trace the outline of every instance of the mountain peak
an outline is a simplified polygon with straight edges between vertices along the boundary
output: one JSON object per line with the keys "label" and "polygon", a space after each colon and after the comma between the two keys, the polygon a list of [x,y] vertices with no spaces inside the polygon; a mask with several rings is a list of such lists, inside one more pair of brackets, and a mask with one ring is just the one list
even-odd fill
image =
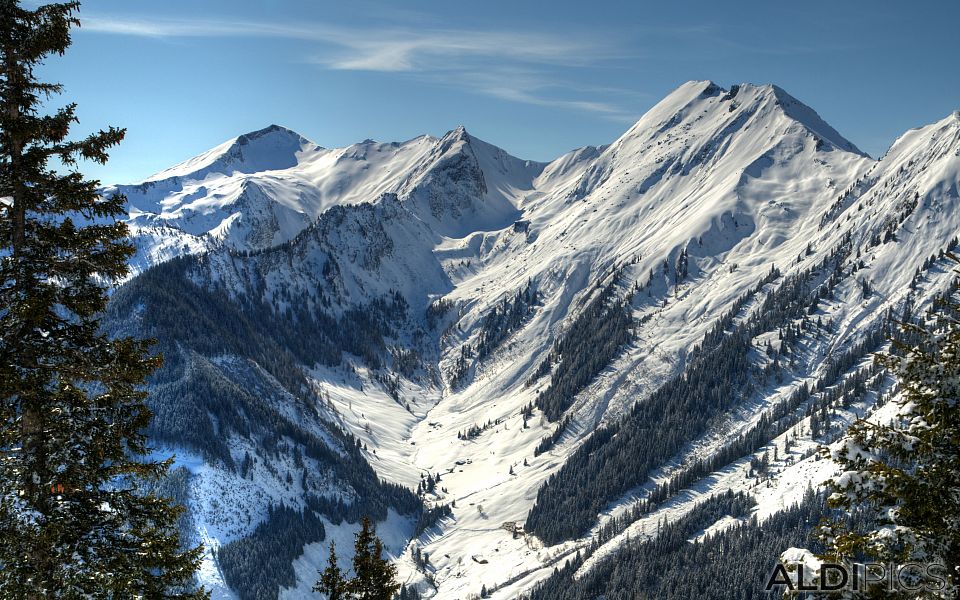
{"label": "mountain peak", "polygon": [[742,83],[731,85],[728,90],[710,80],[692,80],[680,85],[652,108],[630,129],[624,137],[641,136],[659,136],[678,127],[686,128],[703,119],[706,114],[712,114],[721,129],[728,127],[731,118],[738,118],[745,110],[759,118],[785,118],[800,125],[820,141],[825,141],[836,148],[864,156],[865,154],[828,124],[811,108],[775,84]]}
{"label": "mountain peak", "polygon": [[897,138],[880,160],[888,164],[898,162],[908,168],[915,163],[925,164],[932,160],[946,159],[948,161],[960,155],[957,149],[960,148],[960,110],[951,113],[940,120],[920,127],[910,129]]}
{"label": "mountain peak", "polygon": [[197,156],[156,174],[145,180],[151,182],[174,178],[201,180],[211,173],[220,173],[228,175],[235,173],[252,173],[290,168],[299,163],[298,154],[304,151],[322,149],[293,130],[273,124],[262,129],[247,133],[227,141]]}
{"label": "mountain peak", "polygon": [[452,130],[446,133],[442,138],[445,139],[456,141],[460,140],[469,141],[471,138],[464,125],[461,124]]}
{"label": "mountain peak", "polygon": [[295,141],[299,143],[311,143],[307,139],[291,129],[276,124],[272,124],[264,128],[238,136],[235,141],[239,145],[246,145],[266,138],[287,139]]}
{"label": "mountain peak", "polygon": [[822,119],[818,113],[808,105],[797,99],[778,86],[771,84],[758,87],[771,95],[775,102],[785,115],[801,124],[818,136],[828,141],[837,148],[864,156],[868,156]]}

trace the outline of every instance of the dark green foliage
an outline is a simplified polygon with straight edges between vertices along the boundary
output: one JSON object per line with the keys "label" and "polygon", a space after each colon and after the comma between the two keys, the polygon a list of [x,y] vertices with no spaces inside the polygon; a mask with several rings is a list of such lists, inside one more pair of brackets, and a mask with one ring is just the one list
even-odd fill
{"label": "dark green foliage", "polygon": [[442,298],[429,304],[425,311],[425,315],[428,327],[432,329],[438,326],[444,319],[447,314],[453,306],[452,301]]}
{"label": "dark green foliage", "polygon": [[421,481],[419,482],[417,490],[418,494],[428,493],[432,493],[436,490],[436,485],[441,481],[439,472],[435,478],[433,474],[428,473],[425,478],[421,473]]}
{"label": "dark green foliage", "polygon": [[421,596],[417,589],[413,587],[409,587],[405,585],[402,585],[396,597],[396,600],[421,600]]}
{"label": "dark green foliage", "polygon": [[532,287],[532,283],[528,282],[525,288],[519,291],[511,297],[504,298],[489,312],[485,315],[481,323],[479,337],[476,347],[477,359],[482,360],[491,354],[510,334],[518,329],[526,320],[539,300],[539,295]]}
{"label": "dark green foliage", "polygon": [[[480,329],[476,343],[463,345],[450,373],[450,385],[454,388],[460,387],[467,382],[475,364],[490,356],[506,339],[526,322],[540,301],[539,293],[533,288],[532,282],[528,282],[524,288],[498,302],[483,318],[480,324]],[[448,301],[441,300],[428,307],[427,318],[432,322],[447,311],[451,306]],[[480,433],[482,429],[472,427],[462,439],[469,439]]]}
{"label": "dark green foliage", "polygon": [[897,564],[941,565],[941,574],[951,579],[945,589],[937,593],[917,593],[922,584],[937,586],[928,571],[913,582],[899,577],[890,585],[851,594],[851,598],[957,598],[960,594],[960,357],[960,321],[956,320],[960,305],[944,301],[922,325],[902,324],[911,345],[895,338],[892,353],[878,356],[878,361],[896,375],[900,386],[895,419],[872,422],[860,419],[852,424],[842,444],[822,451],[840,464],[842,476],[830,482],[829,505],[845,512],[860,510],[871,516],[871,523],[852,523],[836,519],[826,522],[819,537],[825,547],[821,555],[824,560],[849,564],[863,560]]}
{"label": "dark green foliage", "polygon": [[100,198],[97,181],[87,180],[76,169],[79,160],[107,161],[107,151],[121,141],[125,131],[113,127],[78,141],[68,140],[70,128],[77,121],[75,104],[43,114],[42,101],[62,91],[60,85],[40,82],[34,72],[49,55],[63,54],[70,44],[70,29],[78,24],[79,2],[49,4],[29,11],[14,0],[0,0],[0,199],[0,385],[0,537],[0,598],[202,598],[205,592],[189,590],[201,549],[183,550],[178,535],[179,510],[168,499],[149,494],[147,482],[162,479],[170,463],[148,461],[144,429],[152,416],[144,404],[143,383],[161,362],[149,353],[149,343],[130,337],[112,338],[102,330],[100,320],[107,303],[106,286],[123,278],[133,251],[123,222],[125,197]]}
{"label": "dark green foliage", "polygon": [[685,247],[681,252],[677,260],[675,274],[675,283],[677,285],[685,280],[689,274],[689,259]]}
{"label": "dark green foliage", "polygon": [[222,546],[216,554],[225,580],[242,600],[276,600],[280,587],[292,587],[296,582],[292,561],[301,555],[306,544],[321,541],[326,537],[323,523],[312,510],[300,511],[282,505],[277,508],[270,507],[267,519],[257,527],[251,535]]}
{"label": "dark green foliage", "polygon": [[[169,359],[153,380],[151,403],[158,415],[150,430],[150,438],[195,450],[211,461],[239,469],[224,442],[230,433],[252,441],[268,455],[280,452],[280,440],[292,441],[306,456],[329,466],[337,478],[351,486],[365,504],[356,508],[331,508],[332,518],[356,521],[363,514],[385,519],[388,505],[405,514],[418,512],[420,503],[412,493],[398,486],[381,483],[364,459],[353,438],[335,427],[319,424],[338,446],[335,450],[301,423],[292,422],[263,399],[279,393],[263,372],[252,366],[232,370],[205,357],[231,354],[254,361],[277,380],[291,395],[279,399],[284,402],[320,402],[309,389],[298,364],[339,360],[339,352],[327,352],[330,336],[308,328],[299,331],[293,317],[277,315],[263,305],[238,302],[220,289],[210,291],[192,282],[188,274],[198,258],[182,258],[154,267],[117,291],[110,307],[111,326],[119,330],[132,325],[154,333]],[[381,302],[372,312],[406,310],[395,300]],[[331,332],[342,326],[349,328],[346,320],[331,326]],[[345,332],[330,335],[346,338]]]}
{"label": "dark green foliage", "polygon": [[[758,423],[709,456],[692,461],[670,477],[667,482],[659,484],[635,507],[635,511],[614,533],[619,533],[627,525],[677,493],[725,465],[754,452],[785,432],[804,416],[811,416],[811,434],[818,439],[829,425],[829,410],[834,407],[848,407],[854,402],[863,400],[869,391],[875,391],[883,381],[885,372],[878,364],[864,367],[845,377],[847,372],[887,339],[888,324],[884,323],[863,339],[829,362],[823,377],[818,380],[812,389],[805,384],[801,386],[787,398],[776,403],[759,419]],[[770,458],[751,458],[752,471],[758,476],[765,473]]]}
{"label": "dark green foliage", "polygon": [[534,451],[534,456],[539,456],[539,455],[549,451],[559,440],[562,436],[570,422],[570,416],[568,415],[560,422],[552,433],[541,439]]}
{"label": "dark green foliage", "polygon": [[454,366],[450,374],[450,384],[452,388],[458,388],[465,382],[470,372],[473,363],[474,353],[470,344],[465,344],[460,348],[460,353],[455,361]]}
{"label": "dark green foliage", "polygon": [[349,583],[338,565],[334,542],[330,541],[328,565],[324,570],[320,572],[320,577],[313,589],[314,591],[326,594],[328,600],[347,600],[349,592]]}
{"label": "dark green foliage", "polygon": [[407,378],[412,377],[416,371],[422,366],[422,360],[418,352],[412,349],[393,348],[393,370]]}
{"label": "dark green foliage", "polygon": [[[609,502],[647,481],[650,472],[675,456],[687,444],[706,432],[715,417],[730,409],[751,393],[753,378],[763,375],[752,368],[748,355],[753,348],[752,341],[759,334],[781,328],[786,328],[785,342],[792,343],[801,328],[795,321],[803,323],[812,297],[825,293],[840,279],[837,266],[819,288],[812,285],[816,272],[809,270],[788,278],[776,289],[767,294],[759,308],[739,323],[734,319],[751,298],[779,276],[775,268],[706,334],[702,343],[689,354],[685,370],[655,391],[647,401],[637,404],[621,423],[599,429],[576,450],[561,470],[554,474],[538,492],[537,501],[527,518],[527,528],[548,543],[556,543],[582,534]],[[848,238],[829,257],[838,266],[849,252]],[[823,261],[819,271],[827,272],[827,260]]]}
{"label": "dark green foliage", "polygon": [[462,432],[458,432],[458,439],[463,440],[471,440],[477,438],[485,431],[501,423],[503,418],[499,418],[495,420],[488,420],[485,424],[479,425],[472,425]]}
{"label": "dark green foliage", "polygon": [[[648,401],[637,405],[622,424],[599,429],[570,457],[564,467],[539,490],[536,503],[527,520],[527,528],[549,543],[555,543],[581,534],[608,502],[646,480],[647,474],[679,451],[684,444],[707,429],[710,417],[733,405],[748,375],[746,354],[750,347],[750,336],[741,332],[727,337],[717,336],[720,348],[692,353],[685,375],[676,377],[656,391]],[[565,489],[576,490],[572,495]]]}
{"label": "dark green foliage", "polygon": [[452,518],[453,514],[451,506],[447,504],[443,504],[432,508],[426,509],[419,518],[415,528],[414,537],[418,537],[423,533],[438,523],[445,518]]}
{"label": "dark green foliage", "polygon": [[535,379],[552,372],[550,366],[554,365],[549,386],[537,396],[536,403],[550,421],[557,421],[570,406],[576,394],[584,388],[621,350],[631,338],[633,322],[629,298],[616,298],[618,272],[613,274],[612,279],[585,307],[555,344],[550,354],[538,368],[534,375]]}
{"label": "dark green foliage", "polygon": [[589,555],[570,561],[528,596],[529,600],[633,600],[639,598],[671,600],[752,600],[781,598],[781,591],[765,592],[765,586],[781,552],[788,548],[806,544],[812,529],[827,512],[822,499],[810,492],[800,505],[775,515],[760,525],[753,519],[692,544],[688,540],[725,515],[744,518],[752,503],[748,497],[727,493],[711,498],[678,521],[661,525],[657,535],[652,541],[638,540],[628,542],[581,577],[575,580],[572,575]]}
{"label": "dark green foliage", "polygon": [[[278,589],[296,583],[291,562],[301,555],[306,544],[324,540],[325,532],[319,514],[335,524],[360,522],[370,514],[379,520],[386,519],[388,507],[393,507],[401,513],[415,514],[422,506],[409,490],[400,486],[381,482],[378,488],[365,488],[354,503],[348,503],[319,496],[309,496],[305,498],[306,509],[301,512],[288,507],[271,508],[267,519],[257,527],[252,534],[223,546],[216,555],[227,584],[244,599],[263,600],[276,598]],[[261,563],[269,568],[258,568]]]}
{"label": "dark green foliage", "polygon": [[[150,269],[119,289],[111,303],[109,316],[112,327],[123,329],[131,318],[138,320],[136,326],[156,336],[164,352],[179,345],[207,356],[230,354],[254,360],[297,396],[309,394],[310,390],[298,365],[340,365],[344,352],[362,357],[371,367],[379,368],[387,352],[383,336],[390,335],[407,310],[405,301],[398,295],[376,299],[364,306],[347,309],[338,319],[323,311],[309,313],[300,308],[277,312],[263,300],[232,296],[220,286],[200,286],[192,278],[202,273],[203,257],[188,256],[174,259]],[[294,305],[306,306],[306,302]]]}
{"label": "dark green foliage", "polygon": [[[360,522],[365,515],[378,521],[385,520],[391,507],[401,514],[419,517],[423,508],[422,503],[410,490],[403,486],[383,481],[370,480],[348,470],[339,471],[346,475],[345,481],[351,485],[357,493],[355,500],[348,504],[339,499],[332,500],[322,496],[309,496],[304,500],[311,509],[325,516],[336,525],[344,521],[351,523]],[[367,468],[362,473],[374,473],[365,460],[362,464]]]}
{"label": "dark green foliage", "polygon": [[396,582],[397,568],[382,556],[383,550],[382,543],[376,535],[375,529],[368,518],[364,517],[361,521],[361,529],[356,535],[353,562],[354,577],[348,582],[347,587],[349,594],[345,597],[354,600],[392,600],[393,596],[402,587]]}
{"label": "dark green foliage", "polygon": [[[290,309],[276,313],[265,302],[227,293],[221,286],[202,286],[205,257],[185,257],[152,268],[117,291],[110,308],[110,327],[152,332],[170,360],[151,382],[157,418],[150,430],[151,439],[198,452],[209,462],[219,463],[246,476],[252,465],[252,457],[233,457],[226,442],[230,439],[245,439],[257,450],[258,459],[266,461],[292,455],[295,464],[303,465],[306,459],[317,461],[325,476],[352,491],[352,499],[306,495],[304,513],[280,506],[252,534],[223,547],[217,556],[227,584],[244,598],[276,598],[277,590],[292,583],[292,563],[305,544],[323,539],[320,514],[334,523],[358,522],[364,514],[383,521],[391,507],[401,514],[419,515],[423,505],[407,488],[381,481],[365,460],[355,438],[317,417],[315,407],[324,402],[303,377],[302,365],[339,364],[345,352],[361,356],[374,367],[388,354],[384,339],[408,310],[405,301],[395,294],[344,313],[335,319],[322,311],[312,314]],[[293,405],[310,421],[292,419],[279,407]],[[219,356],[233,356],[237,359],[215,360]]]}
{"label": "dark green foliage", "polygon": [[[803,385],[787,398],[777,403],[759,419],[758,423],[706,458],[699,458],[688,463],[671,476],[667,481],[659,484],[629,510],[603,527],[596,538],[599,543],[611,539],[640,517],[653,511],[656,507],[708,475],[742,457],[753,453],[787,430],[806,414],[815,414],[832,406],[847,406],[855,400],[862,400],[867,391],[868,384],[875,386],[883,381],[882,370],[877,366],[862,368],[845,379],[838,385],[825,390],[824,380],[819,380],[815,387],[816,393],[812,394],[807,386]],[[857,344],[837,360],[846,363],[850,361],[847,355],[854,355],[861,359],[866,355],[866,348],[875,348],[882,340],[868,336],[868,341],[873,339],[873,345],[867,346]],[[765,474],[769,465],[769,457],[766,453],[760,457],[751,457],[752,473],[758,477]],[[819,435],[813,418],[811,426],[815,435]],[[804,405],[808,407],[806,413],[800,410]],[[832,373],[835,379],[840,373]],[[828,378],[832,374],[828,368]]]}
{"label": "dark green foliage", "polygon": [[[331,448],[327,442],[302,423],[292,421],[271,406],[257,390],[265,385],[254,375],[243,379],[243,373],[225,373],[212,363],[196,356],[188,377],[156,386],[157,422],[150,432],[153,439],[196,450],[208,460],[242,471],[243,461],[237,466],[224,442],[228,432],[251,441],[264,457],[279,457],[281,453],[302,452],[302,456],[318,461],[337,480],[351,487],[360,499],[352,503],[310,497],[307,501],[319,512],[339,523],[342,518],[355,523],[364,513],[382,521],[391,505],[403,514],[416,514],[421,508],[415,495],[404,487],[381,481],[366,461],[354,438],[336,428],[319,423],[328,439],[336,441],[337,448]],[[295,401],[288,397],[283,401]]]}
{"label": "dark green foliage", "polygon": [[[190,480],[192,476],[185,467],[179,467],[169,471],[165,476],[158,480],[145,482],[144,491],[163,498],[169,498],[172,503],[177,506],[185,506],[188,500]],[[177,525],[181,540],[185,543],[196,538],[196,533],[193,520],[189,512],[183,511],[179,516]]]}

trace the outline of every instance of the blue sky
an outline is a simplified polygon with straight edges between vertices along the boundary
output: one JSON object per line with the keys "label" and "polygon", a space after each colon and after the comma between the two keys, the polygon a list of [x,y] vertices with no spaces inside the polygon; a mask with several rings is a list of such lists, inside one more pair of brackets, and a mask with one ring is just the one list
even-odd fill
{"label": "blue sky", "polygon": [[475,135],[526,159],[549,160],[574,147],[611,142],[671,89],[690,79],[711,79],[725,87],[739,82],[776,83],[809,105],[855,144],[876,157],[904,130],[935,121],[960,108],[960,81],[955,63],[960,55],[960,2],[814,1],[651,2],[486,0],[482,2],[411,0],[404,2],[304,0],[166,0],[162,2],[91,0],[82,3],[82,26],[66,56],[51,58],[41,75],[66,85],[65,98],[80,103],[78,134],[111,124],[128,128],[128,137],[107,166],[84,165],[85,172],[106,182],[134,182],[237,135],[277,122],[329,148],[363,140],[400,141],[425,133],[439,135],[461,124]]}

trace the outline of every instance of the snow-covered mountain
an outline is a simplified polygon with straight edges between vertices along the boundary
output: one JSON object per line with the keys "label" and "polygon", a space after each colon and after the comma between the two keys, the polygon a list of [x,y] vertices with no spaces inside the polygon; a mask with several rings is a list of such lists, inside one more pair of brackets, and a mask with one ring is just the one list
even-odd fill
{"label": "snow-covered mountain", "polygon": [[[609,146],[580,148],[548,164],[522,161],[458,128],[439,139],[427,136],[392,145],[370,141],[329,151],[280,126],[244,135],[136,185],[109,188],[128,196],[140,274],[118,291],[110,314],[117,329],[159,337],[169,363],[155,381],[156,440],[184,457],[183,490],[199,538],[214,548],[286,531],[279,503],[323,522],[283,560],[290,566],[257,592],[238,589],[231,552],[208,554],[202,578],[222,597],[305,597],[331,537],[345,549],[358,511],[374,511],[406,583],[428,598],[517,598],[581,551],[577,577],[616,553],[626,539],[655,535],[662,518],[681,519],[715,491],[743,489],[759,501],[754,513],[766,519],[830,475],[830,465],[809,452],[890,393],[890,378],[863,370],[882,342],[888,317],[918,311],[955,283],[944,253],[960,233],[960,113],[902,136],[879,161],[866,156],[809,108],[776,86],[730,86],[697,81],[680,86]],[[833,391],[865,378],[857,393],[820,416]],[[748,476],[750,457],[776,456],[761,478]],[[417,492],[427,514],[395,484]],[[718,520],[713,534],[737,519]],[[640,512],[637,501],[656,500]]]}
{"label": "snow-covered mountain", "polygon": [[531,181],[544,168],[541,164],[515,159],[499,149],[469,136],[461,126],[440,139],[425,135],[403,143],[379,143],[369,140],[342,149],[324,149],[283,127],[273,125],[262,130],[242,135],[190,160],[156,174],[139,184],[111,186],[105,194],[123,193],[130,202],[130,223],[139,251],[133,263],[137,271],[181,254],[203,252],[220,246],[237,250],[261,250],[289,241],[331,207],[370,202],[387,192],[415,196],[422,205],[422,213],[434,216],[436,229],[459,232],[464,221],[489,226],[500,225],[515,212],[515,195],[531,188]]}

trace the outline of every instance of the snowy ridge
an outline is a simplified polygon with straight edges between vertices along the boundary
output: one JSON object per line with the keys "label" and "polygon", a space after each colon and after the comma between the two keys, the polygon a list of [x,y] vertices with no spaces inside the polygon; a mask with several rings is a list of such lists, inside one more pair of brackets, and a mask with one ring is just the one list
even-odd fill
{"label": "snowy ridge", "polygon": [[[241,306],[265,307],[296,331],[303,314],[342,319],[373,306],[389,306],[368,357],[344,350],[339,364],[299,364],[310,386],[325,399],[318,418],[347,430],[365,445],[364,456],[381,477],[414,489],[426,473],[442,476],[438,487],[421,497],[428,505],[456,503],[452,515],[409,542],[409,526],[396,519],[387,527],[404,581],[435,599],[478,597],[482,585],[496,598],[516,598],[598,537],[602,528],[698,459],[709,459],[806,384],[834,388],[870,361],[864,354],[835,376],[834,362],[868,339],[890,311],[920,310],[952,285],[953,272],[941,255],[960,231],[960,113],[903,135],[878,162],[865,155],[808,108],[776,86],[721,86],[701,81],[681,85],[611,145],[578,149],[546,165],[517,159],[458,128],[439,139],[425,136],[399,144],[364,143],[329,151],[277,127],[239,138],[135,186],[116,187],[131,198],[131,223],[139,235],[141,268],[182,255],[203,254],[186,265],[188,280]],[[588,531],[550,546],[527,532],[508,531],[507,524],[525,522],[542,485],[558,473],[599,425],[615,426],[670,378],[687,368],[689,351],[735,306],[737,324],[760,312],[765,299],[799,275],[822,294],[796,318],[756,334],[744,359],[758,372],[777,370],[779,379],[757,379],[752,390],[627,493],[606,499]],[[625,538],[654,534],[661,517],[678,518],[709,494],[728,489],[748,491],[758,499],[760,517],[789,505],[832,473],[830,465],[808,454],[830,434],[814,434],[805,404],[792,410],[786,430],[697,480],[603,543],[584,569],[614,552]],[[633,325],[630,341],[570,396],[566,424],[551,448],[535,456],[534,449],[560,426],[529,407],[552,381],[537,369],[603,287],[612,283],[616,298],[627,298]],[[530,286],[538,299],[496,337],[496,346],[481,359],[476,350],[509,300]],[[326,556],[316,543],[295,564],[301,593]],[[890,383],[877,381],[877,388],[842,411],[832,433],[848,418],[869,412]],[[769,487],[747,476],[750,460],[778,448]],[[787,354],[780,336],[787,327],[801,331]],[[262,498],[288,499],[264,480]],[[429,566],[412,560],[414,547],[430,554]],[[229,468],[207,464],[223,478],[234,477]],[[717,532],[735,521],[726,518],[704,533]]]}
{"label": "snowy ridge", "polygon": [[223,174],[244,173],[249,174],[290,168],[298,163],[297,154],[322,150],[295,132],[277,125],[271,125],[263,129],[242,135],[226,142],[198,156],[149,177],[144,183],[163,184],[166,180],[189,179],[201,180],[211,173],[219,173]]}
{"label": "snowy ridge", "polygon": [[[196,253],[222,246],[236,250],[259,250],[289,241],[331,207],[372,201],[386,193],[423,197],[424,213],[455,228],[466,210],[472,218],[499,227],[514,214],[517,195],[531,188],[531,182],[544,165],[516,159],[499,149],[471,137],[461,126],[440,139],[423,136],[401,143],[379,143],[369,140],[342,149],[324,149],[287,129],[275,125],[231,140],[201,155],[155,175],[140,184],[112,186],[105,193],[124,193],[130,204],[130,220],[139,252],[132,265],[137,272],[173,256],[161,249],[185,245],[183,252]],[[487,189],[483,171],[487,173],[492,187]],[[457,183],[446,189],[452,177]]]}

